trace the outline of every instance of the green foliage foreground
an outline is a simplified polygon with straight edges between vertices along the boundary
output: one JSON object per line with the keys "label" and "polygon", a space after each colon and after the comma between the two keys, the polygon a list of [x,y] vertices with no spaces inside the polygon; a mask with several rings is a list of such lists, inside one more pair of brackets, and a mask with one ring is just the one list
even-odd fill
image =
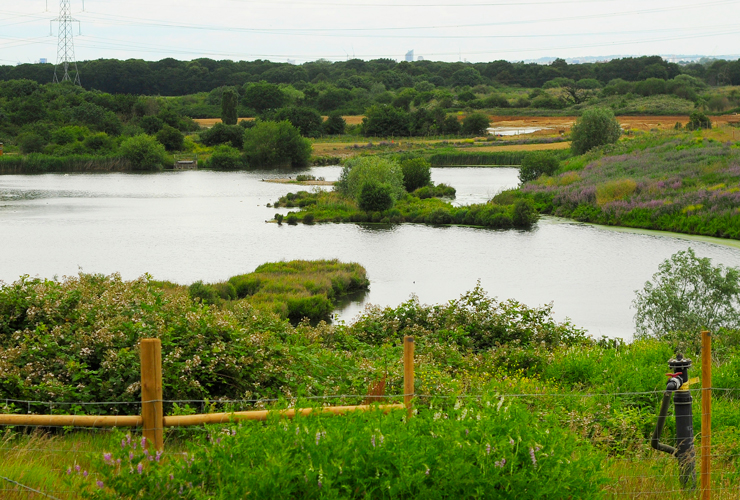
{"label": "green foliage foreground", "polygon": [[[303,405],[302,397],[318,397],[329,404],[358,404],[379,379],[385,382],[385,395],[402,395],[402,337],[415,336],[417,415],[404,425],[402,412],[383,416],[377,412],[332,418],[312,417],[289,422],[245,423],[203,433],[187,434],[193,445],[187,458],[171,455],[146,457],[128,441],[114,440],[86,479],[69,461],[74,488],[87,483],[91,498],[136,498],[141,492],[182,493],[187,498],[218,497],[220,491],[240,499],[248,490],[262,497],[288,496],[318,498],[358,497],[485,498],[598,498],[601,482],[597,464],[607,456],[648,460],[656,457],[649,444],[668,360],[675,354],[671,340],[646,339],[628,343],[595,341],[570,323],[554,321],[550,306],[534,308],[488,297],[480,287],[442,305],[424,305],[414,298],[396,307],[369,308],[352,324],[291,324],[240,299],[215,306],[192,300],[183,287],[166,287],[146,276],[129,282],[113,276],[83,274],[54,281],[26,277],[0,287],[0,397],[8,400],[5,413],[48,412],[49,404],[17,404],[14,400],[53,401],[55,413],[138,413],[140,369],[138,347],[142,337],[162,339],[164,399],[194,401],[165,404],[165,414],[201,412],[201,400],[208,399],[208,411],[262,408],[273,398],[285,398],[273,406]],[[740,419],[740,333],[730,332],[715,338],[713,378],[717,390],[713,401],[716,467],[737,471]],[[691,342],[683,353],[694,359],[695,374],[702,366]],[[738,472],[729,472],[723,479],[736,486]],[[700,411],[695,412],[694,427],[700,435]],[[668,441],[674,431],[670,419],[664,432]],[[78,404],[115,400],[132,404]],[[387,396],[383,401],[398,402],[399,397]],[[221,400],[253,400],[232,404]]]}
{"label": "green foliage foreground", "polygon": [[472,498],[502,499],[515,498],[545,499],[600,498],[604,476],[601,470],[601,455],[586,442],[560,426],[554,416],[533,414],[523,404],[497,399],[486,400],[443,409],[425,408],[407,422],[403,410],[384,415],[379,411],[349,414],[341,417],[305,417],[290,421],[274,418],[265,424],[253,422],[212,429],[209,436],[196,436],[186,457],[151,460],[129,435],[96,465],[98,476],[94,478],[69,468],[70,483],[87,498],[101,499],[166,497],[196,499],[275,498],[378,498],[411,499]]}

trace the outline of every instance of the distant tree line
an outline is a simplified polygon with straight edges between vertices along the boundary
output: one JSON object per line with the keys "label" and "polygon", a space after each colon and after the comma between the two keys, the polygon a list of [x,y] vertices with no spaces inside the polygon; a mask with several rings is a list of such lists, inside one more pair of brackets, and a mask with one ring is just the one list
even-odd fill
{"label": "distant tree line", "polygon": [[[631,83],[654,78],[669,80],[683,73],[699,79],[710,85],[740,85],[740,61],[713,60],[704,64],[696,63],[685,65],[667,62],[658,55],[616,59],[601,63],[568,64],[564,59],[558,59],[547,65],[502,60],[484,63],[443,62],[433,61],[396,62],[390,59],[378,59],[367,61],[356,59],[338,62],[320,60],[297,65],[260,60],[250,61],[213,60],[205,58],[188,61],[180,61],[170,58],[158,61],[101,59],[78,63],[84,87],[114,94],[178,96],[210,91],[221,86],[242,86],[246,83],[263,81],[274,84],[290,84],[300,91],[313,84],[329,83],[336,87],[336,96],[326,96],[327,100],[335,100],[356,89],[372,91],[374,86],[382,84],[385,90],[418,89],[420,83],[426,83],[428,88],[473,86],[482,84],[539,88],[551,80],[562,78],[575,81],[594,80],[605,84],[617,78]],[[53,81],[53,64],[22,64],[15,66],[0,66],[0,80],[27,79],[43,84]]]}

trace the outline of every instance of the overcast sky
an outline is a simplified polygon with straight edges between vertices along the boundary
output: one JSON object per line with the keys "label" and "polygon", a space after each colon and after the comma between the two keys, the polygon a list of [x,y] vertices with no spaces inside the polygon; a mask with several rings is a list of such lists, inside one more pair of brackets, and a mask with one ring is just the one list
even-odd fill
{"label": "overcast sky", "polygon": [[[514,61],[551,57],[575,58],[584,56],[700,54],[710,56],[740,54],[740,0],[518,0],[317,0],[84,0],[70,0],[73,17],[81,22],[74,32],[75,53],[77,61],[104,58],[159,60],[168,57],[185,60],[203,57],[239,60],[267,59],[278,62],[293,60],[299,63],[323,58],[334,61],[355,57],[368,60],[381,57],[403,60],[406,51],[430,60],[482,62],[503,59]],[[60,15],[60,0],[43,0],[0,0],[0,64],[35,62],[42,58],[56,63],[58,23],[49,21]]]}

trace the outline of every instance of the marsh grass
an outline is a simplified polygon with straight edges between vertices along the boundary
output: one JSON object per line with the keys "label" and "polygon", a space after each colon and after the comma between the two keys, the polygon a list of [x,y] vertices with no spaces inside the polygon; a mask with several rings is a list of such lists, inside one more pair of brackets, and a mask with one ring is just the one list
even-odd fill
{"label": "marsh grass", "polygon": [[31,174],[53,172],[108,172],[129,171],[133,169],[130,161],[124,158],[115,156],[74,155],[66,156],[54,156],[34,153],[29,155],[5,156],[0,157],[0,174]]}

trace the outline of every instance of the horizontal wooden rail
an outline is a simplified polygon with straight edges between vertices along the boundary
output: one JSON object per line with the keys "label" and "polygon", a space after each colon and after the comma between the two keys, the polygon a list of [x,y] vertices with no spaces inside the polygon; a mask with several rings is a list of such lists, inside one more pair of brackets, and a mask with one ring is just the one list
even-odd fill
{"label": "horizontal wooden rail", "polygon": [[[241,412],[170,416],[164,416],[164,427],[171,427],[190,426],[208,424],[228,423],[233,420],[252,420],[263,421],[267,419],[270,414],[276,414],[286,418],[294,418],[296,414],[307,415],[313,412],[315,408],[303,408],[301,409],[271,410],[245,411]],[[320,413],[335,414],[343,414],[354,411],[368,411],[376,408],[386,413],[393,410],[406,408],[404,404],[378,405],[377,406],[369,405],[324,407],[317,409]]]}
{"label": "horizontal wooden rail", "polygon": [[142,417],[138,415],[126,416],[106,416],[84,415],[38,415],[16,414],[0,414],[0,425],[39,426],[65,426],[88,427],[137,427],[142,425],[143,421]]}

